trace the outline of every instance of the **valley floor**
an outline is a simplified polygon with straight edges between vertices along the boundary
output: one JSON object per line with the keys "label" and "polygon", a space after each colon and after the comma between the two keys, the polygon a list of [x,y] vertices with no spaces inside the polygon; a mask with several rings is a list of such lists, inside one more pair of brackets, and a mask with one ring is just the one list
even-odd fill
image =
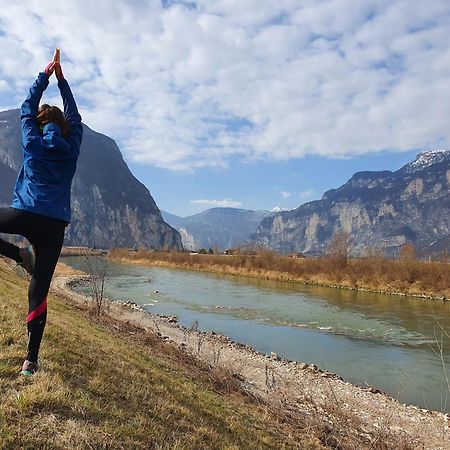
{"label": "valley floor", "polygon": [[[152,333],[156,333],[159,338],[221,373],[225,370],[233,374],[233,378],[239,380],[242,388],[252,397],[261,399],[290,423],[302,424],[322,436],[322,442],[334,448],[349,449],[450,449],[449,417],[445,414],[420,409],[414,406],[404,405],[389,397],[370,388],[361,388],[344,381],[335,375],[318,370],[315,366],[282,360],[275,355],[269,357],[258,353],[249,347],[232,341],[226,337],[212,333],[204,333],[194,329],[187,329],[178,324],[175,317],[166,317],[148,313],[133,303],[114,302],[109,305],[109,315]],[[70,285],[83,279],[69,276],[59,276],[55,281],[54,289],[71,298],[74,302],[82,303],[87,301],[86,297],[69,290]]]}
{"label": "valley floor", "polygon": [[24,316],[27,284],[0,260],[0,419],[0,449],[26,448],[197,449],[311,449],[328,448],[351,449],[450,449],[449,421],[446,415],[400,404],[385,395],[351,385],[332,374],[321,372],[314,367],[267,357],[224,337],[183,328],[174,319],[150,314],[133,304],[107,303],[107,312],[101,320],[93,318],[91,300],[70,290],[71,284],[85,277],[61,266],[55,277],[49,302],[49,317],[42,350],[42,371],[30,379],[17,376],[26,344]]}

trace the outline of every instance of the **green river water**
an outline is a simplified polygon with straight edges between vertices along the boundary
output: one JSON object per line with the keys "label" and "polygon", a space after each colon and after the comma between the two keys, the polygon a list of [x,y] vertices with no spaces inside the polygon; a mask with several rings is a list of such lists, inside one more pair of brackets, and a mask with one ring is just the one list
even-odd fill
{"label": "green river water", "polygon": [[[108,298],[133,301],[152,312],[177,316],[182,325],[189,327],[196,321],[200,330],[211,330],[247,344],[263,353],[274,352],[285,358],[315,364],[321,368],[338,374],[347,380],[362,386],[373,386],[404,402],[439,411],[450,412],[450,395],[447,374],[450,379],[450,302],[412,298],[247,278],[123,264],[110,263],[106,288]],[[85,269],[82,259],[75,257],[66,257],[63,261],[76,268]],[[438,355],[440,346],[442,350],[442,358]]]}

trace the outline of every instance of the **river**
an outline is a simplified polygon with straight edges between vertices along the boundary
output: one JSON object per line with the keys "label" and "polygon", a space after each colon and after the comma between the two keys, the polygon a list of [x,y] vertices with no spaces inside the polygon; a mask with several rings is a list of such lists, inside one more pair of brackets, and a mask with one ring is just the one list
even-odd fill
{"label": "river", "polygon": [[[151,312],[176,316],[181,324],[188,327],[197,322],[199,330],[214,331],[251,346],[260,352],[268,354],[274,352],[285,358],[317,365],[322,369],[336,373],[352,383],[364,386],[370,385],[387,393],[402,402],[450,413],[450,396],[448,380],[446,376],[450,377],[450,302],[387,295],[274,281],[126,264],[110,263],[105,293],[110,299],[131,300]],[[77,257],[66,257],[62,260],[71,266],[82,270],[86,269],[82,259]],[[84,293],[89,288],[79,287]],[[437,354],[442,347],[442,358]]]}

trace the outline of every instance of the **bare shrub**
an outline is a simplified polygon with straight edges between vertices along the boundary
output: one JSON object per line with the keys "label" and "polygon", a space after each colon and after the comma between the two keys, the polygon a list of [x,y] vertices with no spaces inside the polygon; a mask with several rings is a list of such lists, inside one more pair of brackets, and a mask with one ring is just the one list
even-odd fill
{"label": "bare shrub", "polygon": [[94,307],[93,310],[96,316],[99,317],[106,311],[106,305],[104,293],[109,263],[109,257],[107,253],[101,250],[86,250],[83,256],[83,259],[86,271],[88,275],[88,283],[90,288],[90,292]]}
{"label": "bare shrub", "polygon": [[410,243],[405,243],[401,248],[400,253],[401,268],[405,272],[405,276],[406,280],[410,283],[414,283],[417,279],[419,270],[418,271],[417,263],[416,250],[414,245]]}
{"label": "bare shrub", "polygon": [[347,261],[349,250],[349,233],[344,231],[338,231],[333,234],[331,241],[327,250],[327,255],[334,263],[338,268],[345,268],[347,265]]}
{"label": "bare shrub", "polygon": [[403,245],[402,246],[400,252],[400,260],[406,262],[411,262],[416,261],[417,257],[416,256],[416,251],[415,246],[411,243],[407,243]]}
{"label": "bare shrub", "polygon": [[447,367],[445,358],[444,345],[445,339],[450,339],[450,332],[446,330],[442,324],[438,322],[437,325],[434,330],[434,346],[431,346],[431,349],[435,354],[438,358],[441,364],[442,368],[442,382],[446,389],[446,395],[441,398],[441,409],[444,413],[447,409],[447,402],[450,401],[450,375],[447,370]]}

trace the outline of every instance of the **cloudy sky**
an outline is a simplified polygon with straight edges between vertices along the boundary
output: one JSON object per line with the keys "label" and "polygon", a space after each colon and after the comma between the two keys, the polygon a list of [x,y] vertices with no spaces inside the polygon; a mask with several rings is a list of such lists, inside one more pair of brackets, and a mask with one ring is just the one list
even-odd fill
{"label": "cloudy sky", "polygon": [[[184,1],[26,0],[19,2],[0,0],[0,110],[19,107],[31,82],[51,58],[55,47],[61,47],[64,73],[71,84],[86,125],[115,138],[134,174],[147,186],[161,208],[183,216],[214,206],[232,206],[253,209],[292,208],[322,195],[325,190],[339,186],[358,170],[397,169],[422,149],[450,147],[450,2],[446,0],[215,0]],[[46,102],[60,103],[54,86],[46,92]]]}

